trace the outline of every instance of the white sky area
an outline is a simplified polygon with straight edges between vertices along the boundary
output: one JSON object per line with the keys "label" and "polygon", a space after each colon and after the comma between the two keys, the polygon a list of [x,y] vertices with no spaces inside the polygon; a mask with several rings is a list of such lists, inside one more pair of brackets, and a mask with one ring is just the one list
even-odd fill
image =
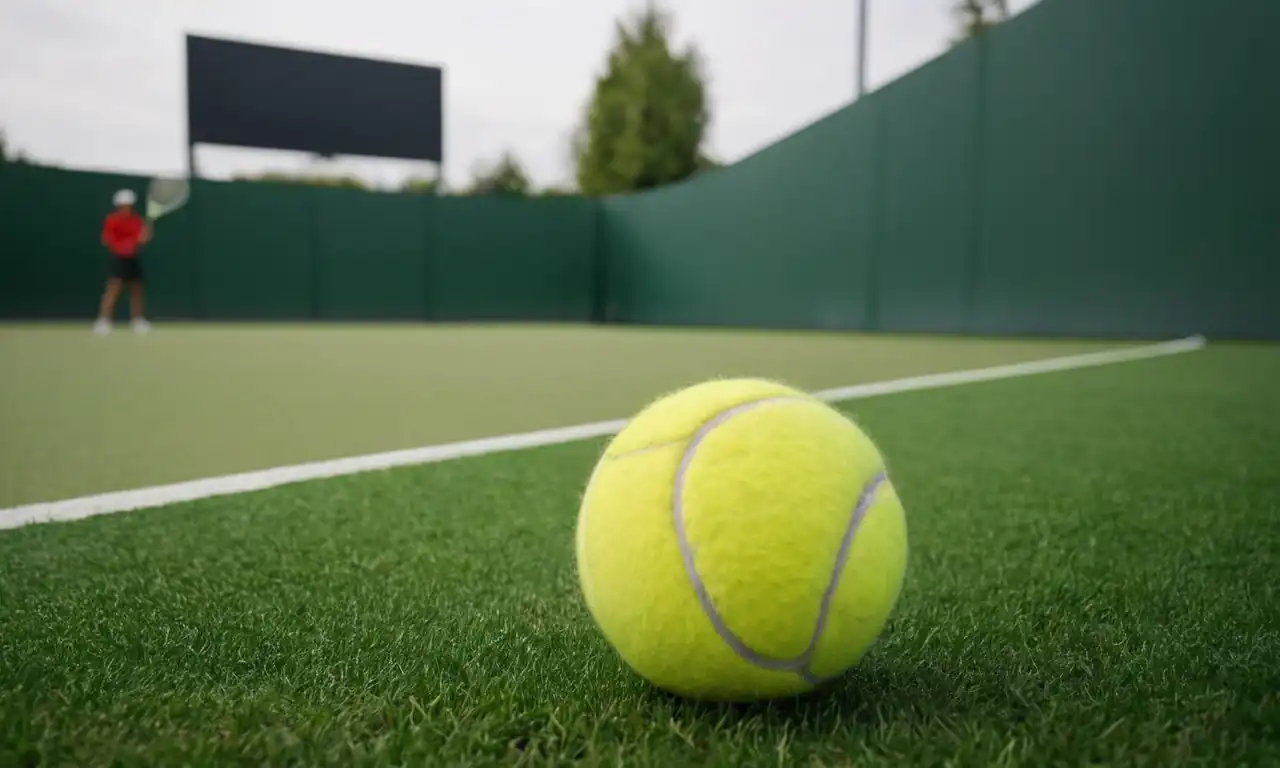
{"label": "white sky area", "polygon": [[[642,0],[187,0],[0,0],[0,125],[10,146],[37,161],[70,167],[149,174],[179,172],[185,168],[184,33],[441,66],[445,76],[445,177],[451,187],[465,186],[477,163],[493,161],[503,150],[513,150],[538,186],[567,182],[572,176],[567,144],[613,42],[615,21],[643,5]],[[695,43],[704,57],[712,121],[706,149],[724,162],[737,161],[852,101],[855,88],[856,0],[666,0],[678,46]],[[944,52],[955,29],[949,0],[869,0],[867,88],[877,88]],[[375,185],[391,187],[409,175],[435,177],[435,164],[340,157],[321,162],[300,153],[205,146],[196,152],[200,175],[213,178],[272,170],[355,173]],[[1010,0],[1011,11],[1020,12],[1036,0]]]}

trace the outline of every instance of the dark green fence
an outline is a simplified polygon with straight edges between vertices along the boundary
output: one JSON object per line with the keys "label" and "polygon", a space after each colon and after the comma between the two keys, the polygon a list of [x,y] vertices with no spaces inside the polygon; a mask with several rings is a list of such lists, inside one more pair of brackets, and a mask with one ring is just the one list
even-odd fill
{"label": "dark green fence", "polygon": [[[1280,48],[1270,44],[1270,31],[1280,27],[1280,4],[1270,0],[1045,0],[1015,19],[730,168],[649,193],[600,200],[436,198],[282,186],[199,182],[188,207],[162,222],[147,259],[154,316],[191,318],[520,319],[1004,334],[1164,337],[1199,332],[1222,337],[1280,338],[1280,209],[1274,189],[1280,175]],[[0,282],[0,315],[12,317],[88,317],[95,307],[104,267],[97,229],[114,188],[143,185],[135,178],[10,166],[0,173],[0,237],[7,280]]]}
{"label": "dark green fence", "polygon": [[678,186],[605,201],[609,271],[616,318],[637,323],[720,324],[906,331],[1170,337],[1195,332],[1234,337],[1280,337],[1280,130],[1280,47],[1270,44],[1270,31],[1280,26],[1280,3],[1264,0],[1209,4],[1194,0],[1045,0],[976,43],[967,44],[733,167]]}
{"label": "dark green fence", "polygon": [[[528,201],[481,198],[442,198],[287,185],[197,181],[187,206],[157,222],[155,240],[143,251],[150,315],[156,318],[192,319],[479,320],[498,319],[589,321],[596,303],[597,205],[579,198],[551,198]],[[114,190],[127,186],[142,194],[146,179],[10,164],[0,174],[0,260],[8,279],[0,282],[0,316],[14,318],[86,318],[94,315],[106,274],[107,258],[98,238]]]}
{"label": "dark green fence", "polygon": [[10,317],[49,318],[91,316],[95,310],[107,264],[99,241],[102,221],[115,189],[128,186],[141,193],[143,180],[125,176],[51,171],[26,165],[9,164],[0,167],[0,269],[4,270],[0,285],[0,314]]}

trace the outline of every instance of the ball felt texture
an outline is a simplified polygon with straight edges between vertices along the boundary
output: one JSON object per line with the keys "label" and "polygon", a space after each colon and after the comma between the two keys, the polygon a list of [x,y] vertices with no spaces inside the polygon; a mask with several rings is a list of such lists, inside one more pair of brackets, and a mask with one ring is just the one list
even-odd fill
{"label": "ball felt texture", "polygon": [[876,445],[854,422],[824,402],[781,383],[754,379],[723,379],[701,383],[660,398],[639,413],[609,443],[587,483],[578,515],[575,546],[580,585],[590,614],[623,660],[641,676],[669,692],[697,699],[743,701],[789,696],[806,692],[855,665],[882,630],[896,602],[908,563],[905,514]]}

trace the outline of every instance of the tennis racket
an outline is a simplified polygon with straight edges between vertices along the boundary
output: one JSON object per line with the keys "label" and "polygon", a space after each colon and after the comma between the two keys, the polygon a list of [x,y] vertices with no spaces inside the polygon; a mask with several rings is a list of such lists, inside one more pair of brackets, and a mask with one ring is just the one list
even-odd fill
{"label": "tennis racket", "polygon": [[189,195],[189,181],[184,178],[152,178],[148,185],[146,198],[146,218],[151,221],[174,211],[184,205]]}

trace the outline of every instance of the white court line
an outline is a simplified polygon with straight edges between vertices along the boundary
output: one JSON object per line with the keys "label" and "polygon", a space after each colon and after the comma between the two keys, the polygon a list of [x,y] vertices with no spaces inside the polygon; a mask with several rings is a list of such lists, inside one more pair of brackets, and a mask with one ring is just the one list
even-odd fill
{"label": "white court line", "polygon": [[[614,434],[628,422],[626,418],[575,426],[295,465],[152,487],[0,509],[0,529],[14,528],[33,523],[75,520],[94,516],[264,489],[292,483],[410,465],[440,462],[466,457],[566,443]],[[813,394],[826,401],[833,402],[1096,366],[1190,352],[1203,348],[1207,340],[1199,335],[1173,341],[978,369],[939,373],[825,390]]]}

